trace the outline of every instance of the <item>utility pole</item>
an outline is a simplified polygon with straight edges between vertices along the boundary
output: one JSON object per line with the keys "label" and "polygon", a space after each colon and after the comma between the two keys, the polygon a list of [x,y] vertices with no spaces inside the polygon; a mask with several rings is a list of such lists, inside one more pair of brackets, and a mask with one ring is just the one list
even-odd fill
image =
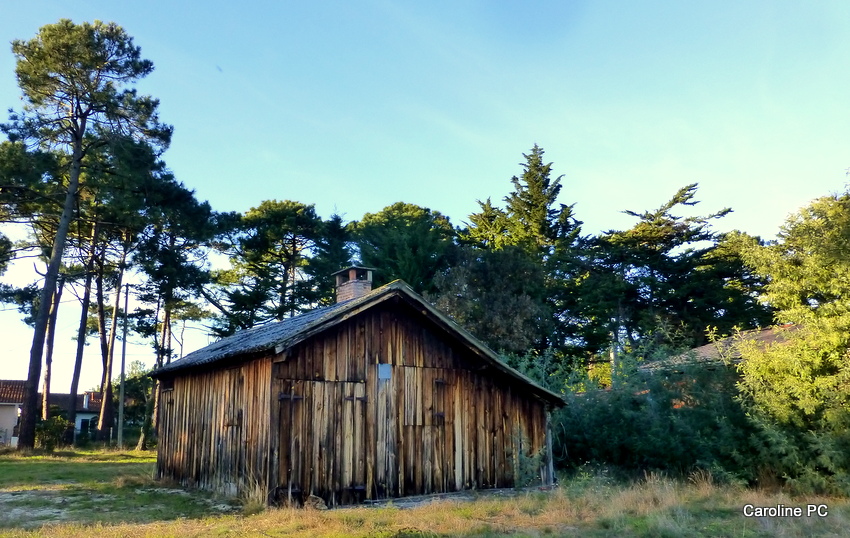
{"label": "utility pole", "polygon": [[125,296],[124,323],[122,335],[122,350],[120,376],[119,405],[117,443],[119,448],[123,448],[124,411],[125,393],[125,370],[126,352],[128,327],[127,320],[129,292],[129,283],[125,285]]}

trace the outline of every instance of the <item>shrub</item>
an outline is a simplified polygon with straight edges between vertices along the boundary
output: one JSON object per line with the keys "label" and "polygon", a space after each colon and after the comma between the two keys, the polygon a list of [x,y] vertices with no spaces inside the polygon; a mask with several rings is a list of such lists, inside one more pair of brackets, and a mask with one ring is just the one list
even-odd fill
{"label": "shrub", "polygon": [[850,314],[829,321],[813,320],[806,326],[788,335],[784,341],[765,346],[742,345],[742,352],[746,360],[741,366],[741,400],[756,428],[753,437],[763,478],[781,478],[798,493],[850,494],[850,393],[847,389],[850,375],[847,359],[850,348]]}
{"label": "shrub", "polygon": [[526,448],[530,444],[526,435],[522,432],[520,428],[516,427],[513,433],[513,445],[516,450],[516,456],[513,461],[512,467],[514,482],[514,487],[518,489],[541,485],[541,467],[543,463],[545,454],[542,448],[535,452],[529,452]]}
{"label": "shrub", "polygon": [[53,450],[61,444],[66,431],[74,425],[60,416],[53,416],[48,419],[38,422],[36,426],[35,437],[35,447],[46,450]]}
{"label": "shrub", "polygon": [[617,466],[633,470],[662,469],[683,475],[697,468],[716,470],[717,477],[730,475],[748,478],[752,450],[750,439],[753,429],[736,397],[734,368],[721,366],[714,370],[695,367],[679,373],[664,372],[622,379],[616,389],[598,389],[566,394],[568,405],[553,415],[553,432],[560,463],[572,467],[587,462]]}

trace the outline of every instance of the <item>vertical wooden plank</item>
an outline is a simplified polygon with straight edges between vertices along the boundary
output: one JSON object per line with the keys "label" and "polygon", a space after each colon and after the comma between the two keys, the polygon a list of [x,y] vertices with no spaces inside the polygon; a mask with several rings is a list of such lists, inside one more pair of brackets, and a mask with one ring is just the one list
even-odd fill
{"label": "vertical wooden plank", "polygon": [[[407,483],[411,494],[421,494],[423,490],[423,434],[421,397],[422,393],[421,378],[422,368],[416,367],[409,367],[410,376],[413,411],[413,422],[406,440],[409,457],[408,464]],[[408,345],[410,356],[410,362],[415,363],[415,349],[412,345]],[[408,322],[408,332],[411,332]]]}
{"label": "vertical wooden plank", "polygon": [[365,379],[365,370],[369,353],[369,341],[366,336],[366,329],[367,325],[373,317],[364,315],[358,318],[356,329],[356,354],[354,358],[354,367],[353,374],[354,380],[362,383]]}
{"label": "vertical wooden plank", "polygon": [[365,456],[365,477],[366,499],[372,500],[378,498],[377,483],[377,477],[384,476],[378,474],[378,468],[379,456],[383,457],[383,452],[379,451],[379,445],[378,441],[379,435],[378,421],[380,402],[378,391],[377,372],[377,364],[370,364],[366,373],[366,381],[364,389],[365,403]]}
{"label": "vertical wooden plank", "polygon": [[454,389],[452,371],[443,368],[441,376],[446,382],[443,388],[443,403],[444,423],[443,432],[444,450],[442,459],[443,463],[442,471],[443,475],[443,487],[444,491],[450,491],[454,490],[454,433],[453,425],[454,421],[454,415],[453,411],[454,407]]}
{"label": "vertical wooden plank", "polygon": [[[322,386],[324,393],[323,397],[324,407],[324,411],[319,434],[322,439],[323,449],[323,461],[321,486],[316,494],[323,498],[328,502],[330,499],[330,494],[333,489],[333,476],[335,460],[337,456],[334,446],[334,429],[333,425],[334,419],[334,393],[335,383],[326,381]],[[328,347],[326,344],[325,349],[325,354],[328,355]],[[335,367],[332,375],[335,375]]]}
{"label": "vertical wooden plank", "polygon": [[462,400],[462,381],[461,372],[455,370],[456,381],[454,393],[454,470],[455,485],[453,489],[458,490],[463,489],[464,481],[464,449],[463,436],[464,434]]}
{"label": "vertical wooden plank", "polygon": [[463,379],[463,407],[464,411],[463,416],[463,488],[473,488],[474,486],[472,479],[475,463],[475,409],[472,405],[471,395],[475,389],[473,382],[472,375],[468,372],[462,369]]}
{"label": "vertical wooden plank", "polygon": [[435,492],[447,492],[447,486],[445,478],[447,470],[446,457],[447,440],[445,436],[446,426],[446,407],[445,403],[446,391],[445,372],[441,369],[435,369],[432,376],[433,388],[432,406],[433,442],[434,446],[433,461],[433,488]]}
{"label": "vertical wooden plank", "polygon": [[[287,393],[295,396],[299,396],[303,399],[292,399],[289,405],[291,426],[289,430],[281,431],[281,450],[283,450],[283,444],[286,443],[290,454],[291,477],[293,502],[297,491],[300,499],[300,491],[303,491],[306,485],[304,481],[302,461],[305,457],[309,457],[309,453],[304,453],[310,449],[304,442],[304,432],[301,418],[302,410],[310,404],[303,381],[293,379],[288,381],[288,388]],[[289,479],[285,484],[287,488],[287,497],[289,494]]]}
{"label": "vertical wooden plank", "polygon": [[345,382],[345,367],[344,360],[346,352],[344,348],[345,344],[345,329],[349,322],[330,329],[323,335],[326,341],[326,346],[329,345],[330,349],[329,351],[332,356],[332,361],[334,373],[334,381]]}
{"label": "vertical wooden plank", "polygon": [[418,494],[419,492],[416,488],[416,457],[414,453],[414,447],[418,426],[403,426],[401,430],[403,452],[404,456],[403,460],[403,468],[404,472],[399,471],[400,481],[400,496],[406,496]]}
{"label": "vertical wooden plank", "polygon": [[509,392],[511,387],[505,387],[500,393],[500,399],[497,417],[498,436],[497,441],[500,448],[500,454],[498,464],[498,475],[499,485],[496,487],[506,487],[511,485],[510,478],[508,475],[509,467],[508,460],[510,437],[510,433],[507,428],[507,424],[505,410],[508,407],[510,399]]}
{"label": "vertical wooden plank", "polygon": [[315,414],[312,421],[313,457],[311,463],[313,467],[312,477],[310,479],[310,494],[321,497],[326,486],[325,479],[327,475],[329,464],[327,460],[329,455],[328,450],[328,425],[327,396],[325,392],[328,381],[321,382],[317,381],[309,384],[313,394],[313,407]]}
{"label": "vertical wooden plank", "polygon": [[382,312],[382,333],[381,344],[384,350],[382,357],[389,364],[397,367],[396,348],[394,338],[395,333],[393,329],[393,321],[388,312]]}
{"label": "vertical wooden plank", "polygon": [[492,379],[488,376],[482,376],[482,397],[483,417],[482,425],[484,452],[484,459],[482,463],[484,477],[483,478],[484,487],[494,487],[494,479],[493,474],[495,467],[494,462],[493,445],[492,414],[492,406],[493,386]]}
{"label": "vertical wooden plank", "polygon": [[[345,470],[345,452],[343,439],[345,435],[345,431],[351,428],[351,421],[343,421],[344,388],[347,383],[339,382],[335,384],[332,394],[333,417],[329,425],[333,430],[333,453],[331,474],[332,478],[332,491],[329,506],[334,506],[340,503],[340,496],[345,486],[342,481]],[[346,364],[348,361],[340,361]]]}
{"label": "vertical wooden plank", "polygon": [[402,368],[395,368],[390,383],[392,387],[392,397],[390,400],[395,412],[391,414],[391,430],[393,437],[390,441],[390,446],[395,447],[394,451],[395,457],[395,481],[394,496],[400,497],[405,495],[404,470],[405,472],[404,457],[404,450],[406,445],[404,437],[404,421],[403,417],[404,407],[404,369]]}
{"label": "vertical wooden plank", "polygon": [[292,379],[308,379],[312,377],[309,368],[311,361],[311,356],[313,352],[313,345],[310,343],[302,343],[293,349],[287,361],[290,365],[290,373]]}
{"label": "vertical wooden plank", "polygon": [[433,489],[434,460],[435,456],[433,433],[433,417],[434,413],[433,400],[435,383],[434,382],[433,368],[417,368],[418,372],[419,392],[421,399],[421,416],[422,430],[421,449],[422,453],[421,462],[421,488],[426,493],[431,493]]}
{"label": "vertical wooden plank", "polygon": [[403,339],[404,334],[401,326],[402,322],[396,312],[393,318],[393,326],[396,355],[396,366],[404,366],[407,364],[406,359],[406,351]]}
{"label": "vertical wooden plank", "polygon": [[477,426],[479,449],[479,459],[478,466],[479,480],[478,478],[479,487],[485,488],[493,486],[489,480],[490,445],[491,437],[487,428],[489,411],[488,407],[489,399],[489,378],[485,375],[478,374],[478,389],[476,394],[478,403],[478,422]]}
{"label": "vertical wooden plank", "polygon": [[502,404],[502,391],[500,386],[491,380],[490,389],[490,405],[487,411],[489,415],[487,421],[489,430],[488,434],[490,438],[490,472],[491,480],[490,484],[495,488],[501,487],[501,482],[499,478],[499,459],[503,448],[499,442],[499,415]]}
{"label": "vertical wooden plank", "polygon": [[312,493],[314,486],[313,473],[318,456],[316,448],[317,437],[314,430],[315,410],[317,403],[315,386],[320,386],[320,382],[308,382],[299,380],[295,383],[300,389],[295,393],[303,396],[296,408],[297,412],[298,436],[295,446],[300,480],[300,490],[302,498],[308,493]]}
{"label": "vertical wooden plank", "polygon": [[[368,446],[366,439],[366,417],[369,406],[366,400],[366,383],[356,383],[354,386],[354,407],[353,428],[352,485],[356,487],[366,487],[367,483],[366,474],[366,457]],[[360,496],[357,500],[363,499]]]}
{"label": "vertical wooden plank", "polygon": [[[356,329],[357,319],[350,319],[340,330],[342,333],[342,343],[338,343],[338,355],[337,360],[343,362],[343,373],[341,380],[347,382],[354,381],[354,366],[356,351]],[[339,347],[344,346],[344,353]]]}
{"label": "vertical wooden plank", "polygon": [[388,496],[390,468],[389,459],[389,397],[388,393],[389,385],[389,380],[382,379],[378,375],[377,382],[377,390],[376,407],[377,411],[376,422],[376,443],[375,480],[377,491],[376,498],[384,498]]}
{"label": "vertical wooden plank", "polygon": [[434,368],[421,368],[422,375],[420,381],[420,389],[422,397],[422,488],[425,493],[432,493],[434,489],[434,476],[435,468],[439,465],[434,443]]}
{"label": "vertical wooden plank", "polygon": [[403,403],[398,396],[398,391],[402,384],[402,374],[400,368],[392,368],[390,378],[386,380],[386,448],[387,496],[397,496],[401,495],[403,480],[402,473],[404,469],[403,462],[403,438],[401,430],[402,416],[400,407]]}
{"label": "vertical wooden plank", "polygon": [[317,358],[320,357],[323,365],[322,370],[322,378],[326,381],[332,381],[336,380],[336,370],[334,361],[329,349],[328,350],[329,342],[322,338],[317,338],[315,342],[315,347],[317,354]]}
{"label": "vertical wooden plank", "polygon": [[341,486],[343,489],[343,502],[351,502],[351,493],[355,483],[354,472],[355,434],[355,411],[357,404],[355,397],[355,383],[343,383],[343,415],[340,426],[343,431],[342,439],[343,455],[341,466]]}
{"label": "vertical wooden plank", "polygon": [[393,368],[391,377],[387,382],[387,413],[386,417],[387,425],[387,445],[386,449],[387,461],[387,478],[388,496],[396,496],[400,495],[398,474],[401,469],[400,461],[403,449],[398,429],[401,423],[401,418],[396,391],[396,386],[400,384],[399,373],[397,368]]}
{"label": "vertical wooden plank", "polygon": [[[315,339],[312,339],[295,346],[289,350],[287,362],[292,365],[292,379],[315,379],[321,369],[321,363],[315,364]],[[299,369],[302,374],[299,378],[298,374]]]}
{"label": "vertical wooden plank", "polygon": [[424,369],[420,367],[414,368],[414,377],[416,401],[416,425],[424,425],[424,416],[425,412],[424,407],[424,398],[423,373]]}
{"label": "vertical wooden plank", "polygon": [[281,392],[290,397],[279,400],[279,418],[280,474],[278,482],[281,486],[286,488],[286,502],[292,502],[292,490],[298,487],[297,470],[295,466],[296,451],[295,446],[297,435],[297,425],[295,421],[295,401],[292,397],[295,389],[292,380],[287,380],[280,384]]}
{"label": "vertical wooden plank", "polygon": [[330,330],[329,339],[334,343],[332,351],[336,368],[336,380],[341,382],[348,381],[348,367],[350,352],[348,337],[349,331],[352,322],[350,319],[347,323]]}

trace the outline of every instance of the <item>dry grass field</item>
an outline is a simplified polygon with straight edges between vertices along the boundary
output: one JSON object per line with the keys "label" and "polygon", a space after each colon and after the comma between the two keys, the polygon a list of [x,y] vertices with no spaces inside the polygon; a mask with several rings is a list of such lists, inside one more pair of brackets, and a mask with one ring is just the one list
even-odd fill
{"label": "dry grass field", "polygon": [[[846,536],[850,523],[850,500],[833,498],[793,498],[780,491],[767,491],[715,485],[709,473],[698,473],[685,482],[650,474],[633,483],[620,483],[608,478],[606,472],[588,470],[564,481],[553,491],[487,492],[383,504],[322,511],[283,508],[263,510],[255,501],[222,499],[152,481],[153,455],[130,452],[60,452],[53,454],[22,456],[12,453],[0,454],[0,537],[148,537],[171,536],[183,538],[207,536],[425,537],[436,536],[484,537],[493,536],[671,536],[785,536],[789,537]],[[826,517],[744,518],[741,510],[746,505],[791,507],[826,504],[829,513]]]}

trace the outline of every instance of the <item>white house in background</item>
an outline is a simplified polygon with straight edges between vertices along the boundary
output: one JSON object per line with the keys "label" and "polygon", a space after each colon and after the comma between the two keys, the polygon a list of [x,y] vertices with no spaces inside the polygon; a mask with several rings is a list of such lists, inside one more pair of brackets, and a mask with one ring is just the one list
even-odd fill
{"label": "white house in background", "polygon": [[[17,427],[23,398],[25,380],[0,380],[0,446],[17,446]],[[75,436],[82,431],[90,431],[96,428],[96,419],[100,411],[101,401],[99,393],[87,391],[82,394],[77,395],[75,402],[76,409]],[[70,394],[50,394],[50,406],[57,406],[67,413],[71,408],[71,401]],[[41,393],[38,394],[40,409],[42,398]]]}
{"label": "white house in background", "polygon": [[23,400],[24,384],[25,380],[0,380],[0,446],[17,446],[17,442],[16,427],[18,424],[19,415]]}
{"label": "white house in background", "polygon": [[[96,392],[87,391],[82,394],[78,394],[76,398],[76,407],[75,436],[83,431],[90,432],[96,428],[97,418],[99,414],[101,406],[101,399],[100,394]],[[70,411],[70,394],[50,394],[50,406],[58,406],[67,413]]]}

